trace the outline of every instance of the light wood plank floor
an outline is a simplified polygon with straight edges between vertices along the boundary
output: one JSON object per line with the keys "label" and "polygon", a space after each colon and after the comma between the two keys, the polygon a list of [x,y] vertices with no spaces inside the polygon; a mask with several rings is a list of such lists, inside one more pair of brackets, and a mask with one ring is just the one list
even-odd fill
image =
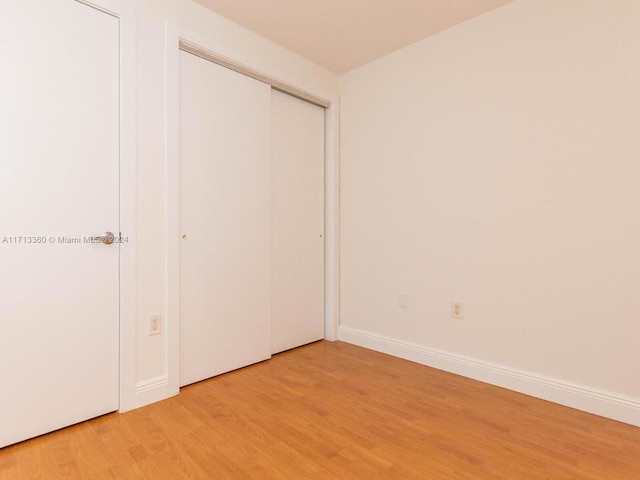
{"label": "light wood plank floor", "polygon": [[99,480],[104,479],[262,479],[333,479],[462,480],[467,479],[640,480],[640,429],[343,343],[320,342],[275,356],[269,361],[184,388],[179,396],[124,414],[112,414],[0,450],[0,480],[57,479]]}

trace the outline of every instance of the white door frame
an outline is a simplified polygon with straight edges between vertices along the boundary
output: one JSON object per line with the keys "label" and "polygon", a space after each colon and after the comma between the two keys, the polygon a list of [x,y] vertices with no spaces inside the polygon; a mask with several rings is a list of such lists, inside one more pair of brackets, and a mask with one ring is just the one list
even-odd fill
{"label": "white door frame", "polygon": [[166,133],[166,224],[167,228],[166,251],[167,270],[166,283],[166,305],[165,315],[168,339],[167,348],[169,391],[176,394],[179,390],[179,179],[179,52],[182,49],[269,84],[278,89],[325,107],[325,339],[332,341],[337,340],[338,316],[338,284],[339,280],[338,247],[338,96],[294,76],[286,74],[258,60],[249,58],[226,45],[166,21],[165,27],[166,107],[165,117]]}
{"label": "white door frame", "polygon": [[136,223],[135,219],[136,205],[136,125],[136,109],[135,93],[136,89],[135,60],[136,40],[135,29],[136,17],[132,2],[125,0],[69,0],[81,3],[119,18],[120,62],[120,76],[119,80],[120,96],[120,156],[119,160],[120,186],[119,210],[121,235],[129,241],[120,245],[119,307],[120,345],[119,370],[120,374],[119,387],[119,411],[122,412],[136,408],[135,387],[135,296]]}

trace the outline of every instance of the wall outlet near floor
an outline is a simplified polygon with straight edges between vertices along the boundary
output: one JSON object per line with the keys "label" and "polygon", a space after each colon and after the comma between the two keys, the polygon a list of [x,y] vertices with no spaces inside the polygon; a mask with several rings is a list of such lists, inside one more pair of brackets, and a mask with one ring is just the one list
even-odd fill
{"label": "wall outlet near floor", "polygon": [[154,314],[150,316],[149,333],[149,335],[157,335],[161,333],[161,315],[159,314]]}
{"label": "wall outlet near floor", "polygon": [[464,304],[461,302],[457,302],[453,301],[451,305],[451,317],[453,318],[460,319],[464,319]]}

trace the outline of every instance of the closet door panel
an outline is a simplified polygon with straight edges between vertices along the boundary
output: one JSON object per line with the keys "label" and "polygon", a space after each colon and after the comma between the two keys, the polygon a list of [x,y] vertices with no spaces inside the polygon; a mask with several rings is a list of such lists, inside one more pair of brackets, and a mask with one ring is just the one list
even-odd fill
{"label": "closet door panel", "polygon": [[181,50],[180,55],[180,296],[180,382],[182,386],[269,358],[271,351],[271,112],[271,93],[268,85]]}
{"label": "closet door panel", "polygon": [[272,354],[321,339],[324,333],[324,109],[289,95],[272,90],[272,214]]}

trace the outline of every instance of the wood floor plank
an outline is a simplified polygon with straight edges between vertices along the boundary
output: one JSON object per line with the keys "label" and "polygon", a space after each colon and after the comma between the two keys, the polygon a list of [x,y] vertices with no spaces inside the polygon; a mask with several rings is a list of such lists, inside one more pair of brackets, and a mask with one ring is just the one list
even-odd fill
{"label": "wood floor plank", "polygon": [[0,480],[151,479],[156,480],[209,479],[250,480],[290,479],[315,480],[385,479],[476,480],[562,479],[581,480],[640,480],[640,429],[344,343],[319,342],[277,355],[271,360],[186,387],[179,396],[130,412],[109,415],[0,450]]}

